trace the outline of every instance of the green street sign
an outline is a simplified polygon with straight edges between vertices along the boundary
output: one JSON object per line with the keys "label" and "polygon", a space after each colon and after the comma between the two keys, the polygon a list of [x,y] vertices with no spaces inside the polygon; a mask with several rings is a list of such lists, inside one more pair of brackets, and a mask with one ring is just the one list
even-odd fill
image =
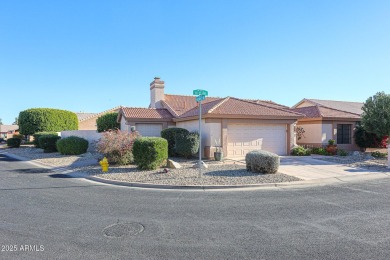
{"label": "green street sign", "polygon": [[193,95],[199,95],[208,96],[208,91],[199,89],[195,90],[193,90]]}
{"label": "green street sign", "polygon": [[205,95],[200,95],[196,97],[196,101],[199,102],[205,99]]}

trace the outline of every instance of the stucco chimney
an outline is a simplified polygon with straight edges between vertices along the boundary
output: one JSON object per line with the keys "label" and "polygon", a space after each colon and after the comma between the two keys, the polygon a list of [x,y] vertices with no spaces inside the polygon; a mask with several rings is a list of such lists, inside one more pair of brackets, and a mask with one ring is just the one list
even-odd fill
{"label": "stucco chimney", "polygon": [[153,108],[162,108],[161,101],[164,100],[164,81],[162,81],[161,82],[160,77],[156,77],[153,79],[155,80],[150,83],[150,107]]}

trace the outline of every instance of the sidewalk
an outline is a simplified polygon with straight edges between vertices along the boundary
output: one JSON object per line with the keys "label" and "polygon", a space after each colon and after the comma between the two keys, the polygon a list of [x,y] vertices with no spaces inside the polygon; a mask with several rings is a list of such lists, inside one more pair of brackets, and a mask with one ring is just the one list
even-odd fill
{"label": "sidewalk", "polygon": [[281,158],[281,164],[278,172],[297,177],[304,180],[316,180],[320,179],[333,178],[364,175],[376,173],[380,173],[380,171],[371,171],[366,169],[349,167],[344,165],[338,164],[317,159],[307,156],[298,157],[296,156],[286,156]]}

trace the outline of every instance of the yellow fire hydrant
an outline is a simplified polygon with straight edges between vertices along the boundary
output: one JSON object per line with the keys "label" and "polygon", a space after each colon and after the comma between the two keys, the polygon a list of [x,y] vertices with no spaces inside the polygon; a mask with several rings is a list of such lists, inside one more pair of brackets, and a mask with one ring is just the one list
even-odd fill
{"label": "yellow fire hydrant", "polygon": [[108,162],[106,157],[105,157],[98,163],[101,165],[102,169],[103,172],[107,172],[108,170],[109,163]]}

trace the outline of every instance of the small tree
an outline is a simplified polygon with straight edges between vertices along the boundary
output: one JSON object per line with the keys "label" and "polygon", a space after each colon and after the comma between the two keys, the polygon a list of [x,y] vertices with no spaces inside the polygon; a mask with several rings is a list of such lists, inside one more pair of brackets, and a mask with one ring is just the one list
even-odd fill
{"label": "small tree", "polygon": [[4,124],[2,123],[2,119],[0,117],[0,125]]}
{"label": "small tree", "polygon": [[108,113],[101,116],[96,120],[98,133],[99,132],[103,132],[109,130],[111,130],[120,129],[120,125],[117,121],[118,113],[116,112],[112,112],[114,113]]}
{"label": "small tree", "polygon": [[379,92],[371,97],[367,99],[363,106],[362,124],[367,132],[373,133],[377,135],[378,137],[383,138],[390,136],[390,95],[383,92]]}

